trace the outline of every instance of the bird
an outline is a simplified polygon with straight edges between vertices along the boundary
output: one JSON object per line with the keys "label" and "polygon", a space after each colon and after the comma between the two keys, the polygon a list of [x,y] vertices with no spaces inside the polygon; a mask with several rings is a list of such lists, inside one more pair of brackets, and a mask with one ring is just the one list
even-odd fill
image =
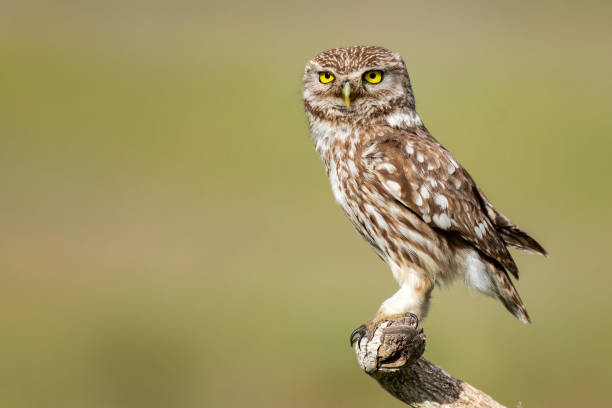
{"label": "bird", "polygon": [[350,334],[350,345],[366,336],[371,336],[379,323],[409,314],[422,322],[428,311],[434,286],[444,286],[460,276],[469,288],[500,300],[507,310],[524,323],[530,323],[529,314],[510,277],[518,278],[518,268],[508,249],[512,247],[547,256],[546,250],[535,240],[495,208],[463,166],[430,133],[415,110],[415,99],[405,62],[400,55],[380,46],[353,46],[331,49],[320,53],[306,64],[303,76],[303,102],[315,148],[324,163],[334,197],[359,233],[389,267],[399,286],[397,292],[383,302],[375,315]]}

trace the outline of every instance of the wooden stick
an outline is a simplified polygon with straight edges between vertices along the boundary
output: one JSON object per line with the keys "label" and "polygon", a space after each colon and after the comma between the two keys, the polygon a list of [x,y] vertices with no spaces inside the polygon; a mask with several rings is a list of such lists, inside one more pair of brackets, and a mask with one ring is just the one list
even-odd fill
{"label": "wooden stick", "polygon": [[378,325],[371,339],[364,337],[360,346],[355,342],[355,350],[359,364],[364,371],[378,381],[381,386],[395,397],[413,407],[421,408],[506,408],[485,393],[465,382],[452,377],[442,369],[421,357],[425,349],[425,336],[422,330],[418,330],[416,326],[416,320],[409,316],[383,322]]}

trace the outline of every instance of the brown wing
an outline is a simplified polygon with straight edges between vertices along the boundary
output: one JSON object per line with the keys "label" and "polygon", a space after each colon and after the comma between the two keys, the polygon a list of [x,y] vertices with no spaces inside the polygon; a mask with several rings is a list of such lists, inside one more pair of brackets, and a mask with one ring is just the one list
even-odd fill
{"label": "brown wing", "polygon": [[438,229],[456,233],[487,256],[498,262],[509,272],[518,278],[518,269],[483,205],[476,185],[470,176],[454,159],[451,154],[428,134],[418,135],[410,132],[393,129],[383,132],[380,137],[363,151],[363,160],[370,177],[374,177],[381,183],[389,197],[401,203],[408,209],[420,216],[425,222]]}
{"label": "brown wing", "polygon": [[537,241],[522,230],[494,207],[481,190],[477,186],[477,190],[481,199],[482,204],[504,242],[509,245],[522,250],[539,254],[546,256],[547,252]]}

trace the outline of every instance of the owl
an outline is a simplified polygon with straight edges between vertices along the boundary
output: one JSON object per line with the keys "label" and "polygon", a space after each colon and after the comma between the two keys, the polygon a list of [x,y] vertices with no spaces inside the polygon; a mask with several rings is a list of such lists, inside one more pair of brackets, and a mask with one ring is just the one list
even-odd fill
{"label": "owl", "polygon": [[547,251],[494,207],[466,170],[457,161],[429,132],[415,110],[415,101],[406,66],[400,55],[378,46],[357,46],[327,50],[319,54],[306,64],[303,79],[303,100],[315,148],[325,165],[334,196],[355,228],[389,267],[400,289],[384,302],[372,318],[350,334],[351,344],[370,334],[379,322],[410,313],[422,320],[426,316],[434,286],[444,285],[461,276],[468,287],[499,300],[519,320],[526,323],[530,321],[527,311],[509,276],[518,277],[518,268],[507,248],[509,246],[544,255]]}

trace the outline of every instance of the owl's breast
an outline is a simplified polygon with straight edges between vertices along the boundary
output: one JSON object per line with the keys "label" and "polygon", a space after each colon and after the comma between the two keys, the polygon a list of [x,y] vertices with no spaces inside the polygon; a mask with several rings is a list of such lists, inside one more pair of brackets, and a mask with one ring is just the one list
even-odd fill
{"label": "owl's breast", "polygon": [[381,196],[377,194],[372,194],[373,190],[369,187],[367,182],[363,178],[363,173],[359,172],[358,165],[351,156],[339,154],[330,158],[328,165],[328,173],[333,194],[335,198],[349,218],[351,222],[364,239],[371,244],[383,259],[387,259],[381,240],[381,234],[377,229],[375,224],[371,221],[373,217],[380,219],[381,215],[377,207],[376,198]]}
{"label": "owl's breast", "polygon": [[334,197],[346,212],[348,208],[347,192],[349,194],[349,176],[345,164],[333,159],[328,163],[328,173],[332,190]]}
{"label": "owl's breast", "polygon": [[[452,252],[445,237],[437,233],[417,215],[385,195],[383,187],[374,179],[367,177],[367,173],[347,153],[330,157],[328,168],[330,182],[335,199],[341,206],[355,228],[385,262],[392,266],[392,270],[401,269],[408,265],[418,267],[435,277],[444,279],[444,275],[453,269],[450,264],[452,260],[443,254]],[[397,275],[398,282],[404,279]]]}

